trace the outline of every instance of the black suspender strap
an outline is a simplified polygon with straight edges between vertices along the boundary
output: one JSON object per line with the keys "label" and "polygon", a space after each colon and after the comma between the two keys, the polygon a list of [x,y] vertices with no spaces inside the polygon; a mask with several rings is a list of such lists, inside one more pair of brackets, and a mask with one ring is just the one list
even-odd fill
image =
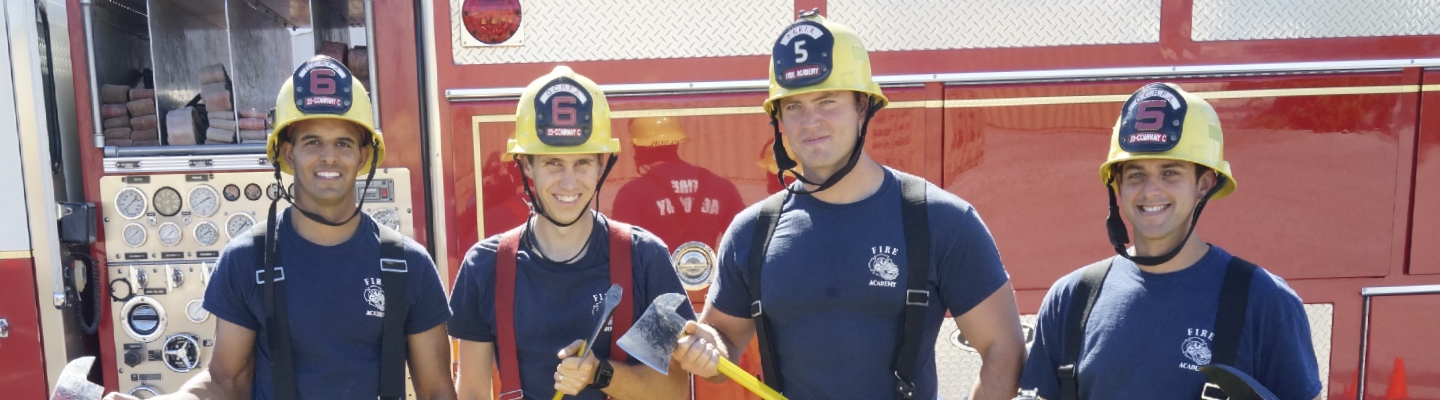
{"label": "black suspender strap", "polygon": [[270,352],[269,357],[273,395],[277,400],[292,400],[298,398],[298,394],[294,369],[292,344],[290,339],[284,287],[285,280],[283,267],[281,264],[278,240],[272,236],[277,232],[276,202],[272,202],[269,212],[269,217],[265,225],[256,225],[252,230],[254,242],[261,251],[263,261],[260,269],[256,270],[257,282],[263,286],[263,306],[266,322],[265,328]]}
{"label": "black suspender strap", "polygon": [[381,348],[379,399],[384,400],[402,400],[406,398],[405,376],[407,345],[407,338],[405,327],[409,309],[409,303],[407,293],[407,279],[408,267],[405,256],[403,237],[399,232],[376,223],[379,233],[381,282],[384,295]]}
{"label": "black suspender strap", "polygon": [[1228,265],[1222,286],[1215,324],[1215,338],[1212,344],[1212,364],[1221,364],[1233,367],[1238,356],[1240,339],[1243,335],[1246,316],[1251,279],[1258,267],[1254,264],[1233,255],[1231,261]]}
{"label": "black suspender strap", "polygon": [[763,200],[751,244],[748,265],[748,285],[752,300],[750,311],[755,324],[763,372],[763,378],[767,385],[779,392],[783,392],[783,383],[779,373],[776,355],[773,349],[773,342],[763,310],[761,299],[761,288],[762,268],[770,240],[778,224],[783,206],[788,196],[789,191],[780,191]]}
{"label": "black suspender strap", "polygon": [[1061,366],[1056,370],[1060,381],[1061,400],[1079,400],[1078,375],[1078,364],[1086,326],[1090,315],[1102,288],[1105,278],[1113,264],[1114,256],[1085,267],[1073,291],[1070,304],[1073,306],[1083,304],[1083,308],[1071,308],[1067,314],[1064,334],[1065,340],[1063,346],[1064,356]]}
{"label": "black suspender strap", "polygon": [[929,304],[928,279],[928,267],[930,263],[930,237],[926,193],[926,181],[918,177],[896,171],[896,175],[900,178],[902,201],[901,211],[906,244],[907,284],[903,322],[900,329],[899,346],[895,359],[894,373],[897,378],[897,396],[904,400],[914,398],[916,370],[921,351],[925,312]]}

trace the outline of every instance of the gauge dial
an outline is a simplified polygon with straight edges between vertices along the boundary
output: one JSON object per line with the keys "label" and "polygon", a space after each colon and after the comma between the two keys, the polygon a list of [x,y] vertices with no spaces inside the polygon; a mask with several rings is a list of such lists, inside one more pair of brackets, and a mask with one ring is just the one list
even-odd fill
{"label": "gauge dial", "polygon": [[152,201],[153,205],[156,212],[163,216],[173,216],[179,212],[183,204],[183,201],[178,191],[171,187],[163,187],[154,194]]}
{"label": "gauge dial", "polygon": [[244,190],[245,197],[249,200],[253,201],[257,200],[261,197],[262,193],[260,186],[256,184],[252,183],[246,186]]}
{"label": "gauge dial", "polygon": [[201,323],[208,319],[210,314],[203,306],[203,300],[199,299],[195,299],[187,303],[186,310],[187,319],[195,323]]}
{"label": "gauge dial", "polygon": [[240,188],[234,184],[229,184],[224,187],[223,193],[224,197],[227,201],[233,202],[238,200],[241,194]]}
{"label": "gauge dial", "polygon": [[140,189],[133,187],[125,187],[118,192],[116,196],[115,205],[116,211],[123,217],[131,220],[136,219],[142,216],[147,208],[147,196]]}
{"label": "gauge dial", "polygon": [[214,244],[218,241],[219,229],[214,223],[207,221],[203,221],[194,228],[193,235],[200,244],[204,246],[210,246]]}
{"label": "gauge dial", "polygon": [[267,187],[266,194],[269,199],[274,200],[278,199],[280,195],[279,191],[280,189],[279,184],[273,183]]}
{"label": "gauge dial", "polygon": [[249,231],[255,222],[254,218],[248,214],[238,212],[230,215],[226,222],[226,231],[229,239],[233,239],[238,236],[242,235]]}
{"label": "gauge dial", "polygon": [[158,230],[158,236],[161,243],[167,246],[174,246],[179,244],[182,239],[182,231],[180,227],[172,221],[161,224]]}
{"label": "gauge dial", "polygon": [[208,217],[213,215],[218,210],[219,204],[219,195],[214,187],[207,185],[198,185],[190,190],[188,198],[190,206],[192,212],[201,217]]}
{"label": "gauge dial", "polygon": [[144,227],[144,226],[138,223],[130,223],[123,228],[123,238],[124,242],[132,247],[139,247],[145,243],[148,233]]}
{"label": "gauge dial", "polygon": [[400,220],[394,209],[379,209],[372,213],[372,217],[376,223],[397,231],[400,229]]}

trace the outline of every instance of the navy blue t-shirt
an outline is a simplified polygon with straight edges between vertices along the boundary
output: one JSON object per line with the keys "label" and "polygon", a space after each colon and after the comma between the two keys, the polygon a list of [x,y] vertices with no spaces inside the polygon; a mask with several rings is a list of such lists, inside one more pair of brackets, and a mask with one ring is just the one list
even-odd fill
{"label": "navy blue t-shirt", "polygon": [[[278,240],[285,281],[286,308],[292,345],[297,388],[301,399],[348,399],[377,398],[379,390],[380,356],[384,306],[381,279],[378,227],[368,215],[360,214],[360,227],[350,239],[335,246],[322,246],[306,240],[295,231],[290,220],[290,209],[278,214]],[[247,233],[231,240],[218,259],[216,269],[206,289],[203,306],[217,317],[256,332],[255,367],[251,399],[270,399],[272,395],[267,324],[264,312],[263,286],[257,283],[256,271],[263,261],[251,235]],[[407,263],[406,292],[410,306],[404,329],[407,335],[420,333],[444,323],[450,315],[441,281],[431,258],[418,243],[405,237],[405,258]]]}
{"label": "navy blue t-shirt", "polygon": [[[1196,368],[1210,363],[1212,341],[1221,288],[1231,255],[1213,244],[1204,257],[1193,266],[1173,273],[1155,274],[1142,271],[1130,260],[1116,257],[1087,323],[1078,365],[1080,399],[1197,399],[1207,378]],[[1258,267],[1251,281],[1245,324],[1235,367],[1255,379],[1283,400],[1315,398],[1322,389],[1307,318],[1301,301],[1282,279]],[[1058,398],[1060,392],[1056,368],[1062,361],[1067,316],[1082,268],[1058,280],[1047,294],[1038,315],[1037,330],[1021,380],[1021,389],[1037,389],[1039,397]]]}
{"label": "navy blue t-shirt", "polygon": [[[878,399],[895,397],[893,366],[906,296],[907,265],[899,179],[887,167],[884,182],[876,194],[857,202],[843,205],[826,203],[809,196],[789,196],[765,257],[762,284],[763,312],[768,316],[786,396],[794,399]],[[956,317],[967,312],[1009,281],[994,241],[975,209],[961,198],[926,183],[931,246],[929,281],[930,303],[926,313],[916,380],[916,399],[936,399],[935,341],[947,311]],[[732,317],[750,318],[751,293],[747,284],[749,252],[759,210],[758,203],[738,214],[721,242],[719,273],[709,295],[714,308]]]}
{"label": "navy blue t-shirt", "polygon": [[[597,213],[588,252],[580,259],[568,265],[537,257],[527,247],[524,238],[517,253],[515,292],[515,332],[522,387],[528,399],[550,399],[554,392],[554,374],[559,363],[557,352],[578,339],[588,339],[598,321],[600,308],[610,285],[608,229],[603,215]],[[450,304],[454,311],[447,327],[452,337],[475,342],[495,342],[497,338],[495,308],[495,264],[499,238],[497,234],[480,242],[469,250],[454,284]],[[632,299],[634,318],[638,319],[658,295],[669,293],[686,293],[673,269],[664,242],[642,228],[634,227],[631,233],[633,283],[623,295]],[[594,354],[598,357],[610,358],[611,328],[607,326],[597,339]],[[605,399],[605,394],[597,389],[585,389],[576,399]],[[681,316],[694,321],[694,311],[688,305],[677,310]],[[639,364],[638,360],[627,358],[626,364]],[[500,368],[511,367],[499,364],[498,349],[496,365]]]}

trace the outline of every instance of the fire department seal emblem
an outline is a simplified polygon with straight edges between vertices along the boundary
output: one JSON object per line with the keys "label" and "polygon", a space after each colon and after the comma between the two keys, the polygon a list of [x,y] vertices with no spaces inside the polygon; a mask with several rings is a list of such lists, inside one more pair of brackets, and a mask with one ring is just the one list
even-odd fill
{"label": "fire department seal emblem", "polygon": [[1182,350],[1183,354],[1197,365],[1207,365],[1211,363],[1212,354],[1207,341],[1199,337],[1191,337],[1182,342]]}
{"label": "fire department seal emblem", "polygon": [[385,298],[383,288],[376,284],[373,283],[368,285],[364,292],[365,301],[370,305],[378,310],[383,312],[385,308]]}
{"label": "fire department seal emblem", "polygon": [[886,280],[892,281],[898,277],[899,269],[896,263],[886,254],[881,253],[873,255],[869,263],[869,270],[874,274]]}

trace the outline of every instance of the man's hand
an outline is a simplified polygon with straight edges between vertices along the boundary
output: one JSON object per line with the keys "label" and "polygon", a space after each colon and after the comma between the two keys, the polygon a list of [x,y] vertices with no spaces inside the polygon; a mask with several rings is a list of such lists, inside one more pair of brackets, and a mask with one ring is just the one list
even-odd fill
{"label": "man's hand", "polygon": [[691,373],[709,380],[719,376],[718,367],[719,358],[724,356],[720,351],[717,339],[718,335],[711,326],[697,323],[693,321],[687,321],[682,336],[678,341],[672,357],[677,364]]}
{"label": "man's hand", "polygon": [[583,359],[576,357],[583,348],[585,344],[584,340],[577,340],[560,351],[557,356],[562,360],[557,367],[555,389],[559,392],[574,396],[587,387],[592,383],[600,361],[591,353],[587,353]]}

